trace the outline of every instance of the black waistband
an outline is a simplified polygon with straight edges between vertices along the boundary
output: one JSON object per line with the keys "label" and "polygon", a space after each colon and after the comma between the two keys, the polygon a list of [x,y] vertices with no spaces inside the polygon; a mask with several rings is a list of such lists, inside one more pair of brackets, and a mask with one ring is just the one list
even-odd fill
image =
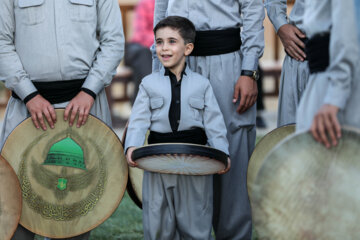
{"label": "black waistband", "polygon": [[229,29],[219,30],[199,31],[196,31],[195,46],[193,51],[190,55],[197,56],[207,56],[224,54],[233,52],[239,50],[241,46],[240,28],[233,28]]}
{"label": "black waistband", "polygon": [[[85,79],[81,79],[77,80],[78,79],[74,80],[63,81],[45,82],[33,82],[33,83],[37,90],[39,94],[47,100],[52,104],[61,103],[69,101],[75,97],[80,91]],[[18,95],[14,92],[12,92],[12,96],[15,98],[20,99]]]}
{"label": "black waistband", "polygon": [[206,145],[207,143],[207,137],[204,130],[200,128],[196,128],[189,130],[181,131],[166,133],[161,133],[153,131],[150,131],[150,134],[148,138],[148,143],[150,144],[163,143],[188,143]]}
{"label": "black waistband", "polygon": [[325,71],[329,64],[329,51],[330,37],[330,33],[324,33],[316,35],[307,41],[306,46],[306,53],[308,61],[310,72],[311,73],[313,73]]}

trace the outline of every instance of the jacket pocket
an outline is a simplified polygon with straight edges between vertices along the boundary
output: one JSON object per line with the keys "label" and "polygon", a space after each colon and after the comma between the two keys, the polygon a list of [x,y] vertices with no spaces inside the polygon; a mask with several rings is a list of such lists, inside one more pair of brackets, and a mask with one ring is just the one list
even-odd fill
{"label": "jacket pocket", "polygon": [[204,99],[199,97],[190,97],[189,100],[189,104],[191,107],[192,114],[194,119],[198,121],[202,121],[202,117],[204,108]]}
{"label": "jacket pocket", "polygon": [[21,19],[21,22],[26,25],[34,25],[42,23],[45,19],[45,11],[44,6],[45,0],[18,0],[18,4],[19,8],[17,12],[17,17],[20,17],[17,19]]}
{"label": "jacket pocket", "polygon": [[69,0],[70,4],[70,19],[74,21],[81,22],[88,22],[93,20],[96,19],[96,6],[94,6],[94,0]]}
{"label": "jacket pocket", "polygon": [[151,120],[157,119],[159,117],[161,110],[162,106],[164,105],[164,101],[162,97],[153,97],[151,98],[150,99],[151,116]]}

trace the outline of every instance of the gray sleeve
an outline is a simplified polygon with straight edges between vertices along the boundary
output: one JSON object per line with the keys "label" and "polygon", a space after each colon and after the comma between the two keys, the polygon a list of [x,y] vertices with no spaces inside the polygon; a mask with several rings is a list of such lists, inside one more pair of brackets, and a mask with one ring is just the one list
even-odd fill
{"label": "gray sleeve", "polygon": [[[165,18],[168,5],[168,0],[155,0],[154,15],[154,20],[153,22],[154,28],[158,22]],[[152,58],[153,60],[152,65],[152,69],[153,71],[157,71],[160,69],[161,65],[161,64],[158,58],[157,57],[155,47],[156,41],[154,41],[154,43],[151,47],[150,49],[152,53]]]}
{"label": "gray sleeve", "polygon": [[145,137],[146,133],[150,127],[151,122],[150,99],[142,83],[141,83],[139,87],[139,91],[134,104],[132,108],[132,112],[130,117],[126,136],[125,145],[125,154],[129,147],[138,147],[143,146],[145,141]]}
{"label": "gray sleeve", "polygon": [[258,59],[262,56],[264,48],[264,30],[263,23],[265,15],[262,0],[243,0],[241,6],[241,11],[243,18],[243,28],[241,32],[241,38],[242,42],[241,51],[243,56],[241,70],[257,70],[258,66]]}
{"label": "gray sleeve", "polygon": [[283,24],[288,24],[287,11],[287,1],[285,0],[265,0],[265,5],[267,12],[267,14],[274,27],[276,31],[277,32],[281,26],[285,25]]}
{"label": "gray sleeve", "polygon": [[330,44],[329,51],[330,49],[330,64],[326,72],[328,80],[331,81],[325,97],[324,103],[334,105],[344,110],[344,108],[351,92],[352,82],[356,76],[354,76],[354,73],[359,66],[359,59],[360,53],[357,39],[355,13],[352,9],[354,9],[354,1],[344,1],[332,0],[331,3],[331,18],[332,22]]}
{"label": "gray sleeve", "polygon": [[98,94],[103,88],[111,83],[112,79],[116,72],[117,67],[124,54],[124,37],[120,9],[117,0],[99,0],[97,6],[97,12],[98,16],[97,21],[97,29],[100,45],[96,55],[94,59],[95,59],[87,77],[83,85],[84,88],[88,88],[96,94]]}
{"label": "gray sleeve", "polygon": [[28,74],[25,71],[22,64],[20,59],[16,51],[14,43],[15,26],[14,5],[13,0],[1,0],[0,3],[0,80],[5,82],[5,86],[16,93],[21,99],[23,99],[30,94],[37,90],[31,81]]}
{"label": "gray sleeve", "polygon": [[226,139],[227,132],[223,116],[221,112],[210,84],[207,85],[205,92],[205,102],[204,115],[203,113],[204,119],[204,126],[205,130],[208,140],[209,145],[224,152],[229,155],[229,146],[227,138]]}

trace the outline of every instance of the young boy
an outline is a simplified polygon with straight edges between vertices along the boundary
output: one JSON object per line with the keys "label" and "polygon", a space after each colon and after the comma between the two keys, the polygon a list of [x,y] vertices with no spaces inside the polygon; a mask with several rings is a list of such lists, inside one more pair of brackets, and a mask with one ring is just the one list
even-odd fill
{"label": "young boy", "polygon": [[[164,67],[159,71],[151,74],[143,79],[130,118],[125,146],[129,166],[137,166],[130,157],[135,148],[143,145],[146,132],[150,129],[149,143],[176,142],[203,144],[208,144],[228,154],[228,142],[226,138],[226,127],[209,81],[200,75],[191,71],[186,65],[185,61],[187,56],[192,52],[194,46],[195,32],[195,27],[187,18],[174,16],[163,19],[154,28],[157,55]],[[154,173],[145,171],[143,183],[143,222],[145,239],[211,239],[212,218],[213,186],[212,176],[190,176]]]}

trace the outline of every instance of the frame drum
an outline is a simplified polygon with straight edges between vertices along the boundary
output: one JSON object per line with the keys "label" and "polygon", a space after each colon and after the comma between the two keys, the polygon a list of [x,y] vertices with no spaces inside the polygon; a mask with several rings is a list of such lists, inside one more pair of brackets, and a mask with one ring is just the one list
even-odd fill
{"label": "frame drum", "polygon": [[12,168],[4,158],[0,155],[0,239],[9,240],[13,235],[18,225],[20,218],[22,202],[21,201],[21,194],[20,185],[17,176]]}
{"label": "frame drum", "polygon": [[137,163],[139,168],[153,172],[173,174],[194,175],[205,175],[214,174],[226,168],[227,166],[227,155],[223,152],[214,148],[202,145],[179,143],[167,143],[165,144],[153,144],[135,149],[132,154],[133,161]]}
{"label": "frame drum", "polygon": [[310,239],[328,240],[347,239],[359,239],[360,231],[358,224],[360,220],[360,210],[359,206],[360,192],[359,184],[360,180],[360,130],[352,128],[342,128],[342,136],[337,146],[327,149],[321,144],[315,141],[309,132],[296,134],[284,140],[271,151],[258,172],[253,188],[252,197],[252,211],[254,226],[259,239],[295,240]]}
{"label": "frame drum", "polygon": [[64,109],[56,109],[57,121],[54,129],[43,130],[35,128],[30,117],[25,120],[15,128],[6,141],[0,155],[7,159],[17,174],[21,184],[23,205],[20,224],[34,233],[51,238],[67,238],[81,234],[91,230],[106,220],[117,208],[124,194],[128,177],[128,168],[121,143],[117,136],[105,123],[93,116],[89,116],[85,125],[79,128],[74,125],[70,127],[68,122],[63,121]]}
{"label": "frame drum", "polygon": [[259,170],[269,152],[282,140],[286,137],[294,133],[295,131],[295,124],[291,124],[277,128],[273,130],[267,134],[257,143],[249,161],[249,164],[247,174],[247,181],[248,193],[251,201],[252,186],[255,180]]}

